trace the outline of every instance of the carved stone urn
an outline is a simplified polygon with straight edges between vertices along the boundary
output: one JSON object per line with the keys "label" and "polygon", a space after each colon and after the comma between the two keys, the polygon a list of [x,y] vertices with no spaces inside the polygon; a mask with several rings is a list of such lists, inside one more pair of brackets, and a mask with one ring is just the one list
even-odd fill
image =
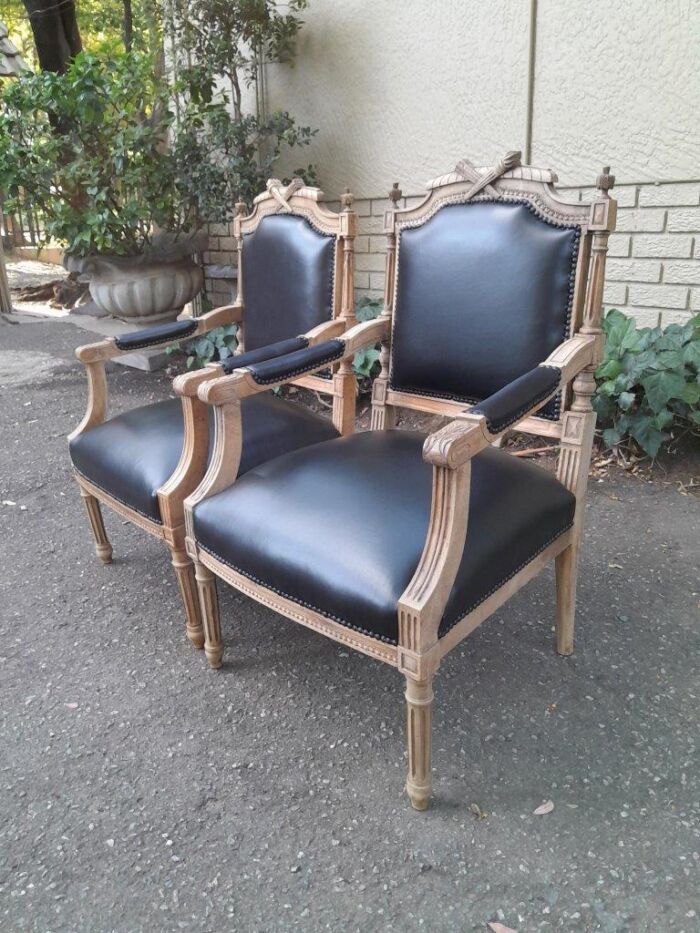
{"label": "carved stone urn", "polygon": [[201,266],[188,257],[170,261],[144,261],[144,257],[105,257],[93,256],[83,262],[82,272],[89,276],[89,291],[94,302],[104,311],[119,319],[138,325],[152,324],[174,320],[185,305],[199,293],[203,284],[203,272]]}

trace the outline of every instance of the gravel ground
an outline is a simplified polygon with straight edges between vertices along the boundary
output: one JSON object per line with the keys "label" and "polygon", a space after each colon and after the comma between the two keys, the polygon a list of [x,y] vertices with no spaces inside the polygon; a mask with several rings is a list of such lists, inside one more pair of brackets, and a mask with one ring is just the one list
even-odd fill
{"label": "gravel ground", "polygon": [[[98,564],[70,468],[65,438],[84,410],[85,382],[71,350],[84,337],[66,322],[5,325],[0,320],[0,501],[0,708],[0,928],[4,931],[194,931],[381,930],[480,931],[492,920],[518,931],[692,932],[700,929],[700,798],[698,758],[698,502],[670,488],[621,475],[592,486],[581,572],[577,652],[571,660],[552,652],[553,577],[545,572],[448,657],[437,677],[434,737],[435,801],[428,813],[413,813],[403,795],[404,751],[402,682],[397,672],[337,646],[223,587],[221,603],[228,649],[225,667],[215,673],[186,641],[176,586],[163,546],[112,514],[105,515],[116,561],[106,569]],[[166,378],[116,368],[109,378],[115,409],[146,402],[167,392]],[[532,815],[544,800],[554,801],[552,813]],[[21,385],[23,360],[35,381]]]}

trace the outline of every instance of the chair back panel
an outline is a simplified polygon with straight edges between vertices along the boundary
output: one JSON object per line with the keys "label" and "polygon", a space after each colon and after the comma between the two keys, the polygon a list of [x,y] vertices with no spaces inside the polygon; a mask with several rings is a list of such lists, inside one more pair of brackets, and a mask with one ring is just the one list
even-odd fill
{"label": "chair back panel", "polygon": [[[472,200],[466,203],[446,204],[418,225],[397,226],[397,260],[390,383],[394,390],[471,403],[482,400],[543,361],[554,348],[570,335],[580,226],[543,219],[527,201]],[[558,417],[558,401],[554,399],[541,414]]]}
{"label": "chair back panel", "polygon": [[251,233],[244,233],[241,263],[245,309],[244,336],[246,350],[253,350],[303,333],[332,318],[334,293],[335,236],[317,231],[306,218],[290,213],[264,216]]}

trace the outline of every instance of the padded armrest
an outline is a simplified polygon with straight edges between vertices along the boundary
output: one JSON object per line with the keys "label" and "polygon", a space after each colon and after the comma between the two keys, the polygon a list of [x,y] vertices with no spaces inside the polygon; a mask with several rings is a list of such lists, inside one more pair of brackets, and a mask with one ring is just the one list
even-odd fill
{"label": "padded armrest", "polygon": [[538,366],[509,384],[475,406],[470,410],[474,414],[481,414],[485,417],[488,429],[491,434],[497,434],[518,421],[529,412],[540,407],[559,387],[562,373],[558,367],[545,364]]}
{"label": "padded armrest", "polygon": [[333,339],[263,362],[251,364],[247,368],[254,381],[261,385],[277,383],[283,380],[292,379],[308,371],[313,370],[326,363],[330,363],[341,358],[345,352],[345,341],[337,339]]}
{"label": "padded armrest", "polygon": [[221,363],[222,369],[227,375],[242,367],[247,367],[280,357],[307,348],[309,344],[308,337],[299,336],[284,340],[253,350],[229,357]]}
{"label": "padded armrest", "polygon": [[119,350],[128,351],[145,348],[168,341],[181,339],[192,335],[197,329],[199,320],[193,319],[169,322],[150,328],[114,337],[114,342]]}

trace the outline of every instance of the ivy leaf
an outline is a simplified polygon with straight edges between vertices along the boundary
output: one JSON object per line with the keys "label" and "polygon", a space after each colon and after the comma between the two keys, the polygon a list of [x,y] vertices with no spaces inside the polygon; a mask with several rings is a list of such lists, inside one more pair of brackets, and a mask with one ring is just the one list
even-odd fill
{"label": "ivy leaf", "polygon": [[646,377],[642,382],[649,404],[653,410],[658,410],[664,407],[671,398],[681,398],[686,384],[684,374],[676,372],[662,372]]}
{"label": "ivy leaf", "polygon": [[618,400],[618,405],[622,411],[628,411],[634,403],[636,399],[635,393],[627,391],[624,391],[620,393]]}
{"label": "ivy leaf", "polygon": [[647,416],[639,416],[633,423],[630,429],[630,434],[648,455],[652,457],[656,456],[662,443],[663,437],[662,433],[653,423],[652,419]]}

